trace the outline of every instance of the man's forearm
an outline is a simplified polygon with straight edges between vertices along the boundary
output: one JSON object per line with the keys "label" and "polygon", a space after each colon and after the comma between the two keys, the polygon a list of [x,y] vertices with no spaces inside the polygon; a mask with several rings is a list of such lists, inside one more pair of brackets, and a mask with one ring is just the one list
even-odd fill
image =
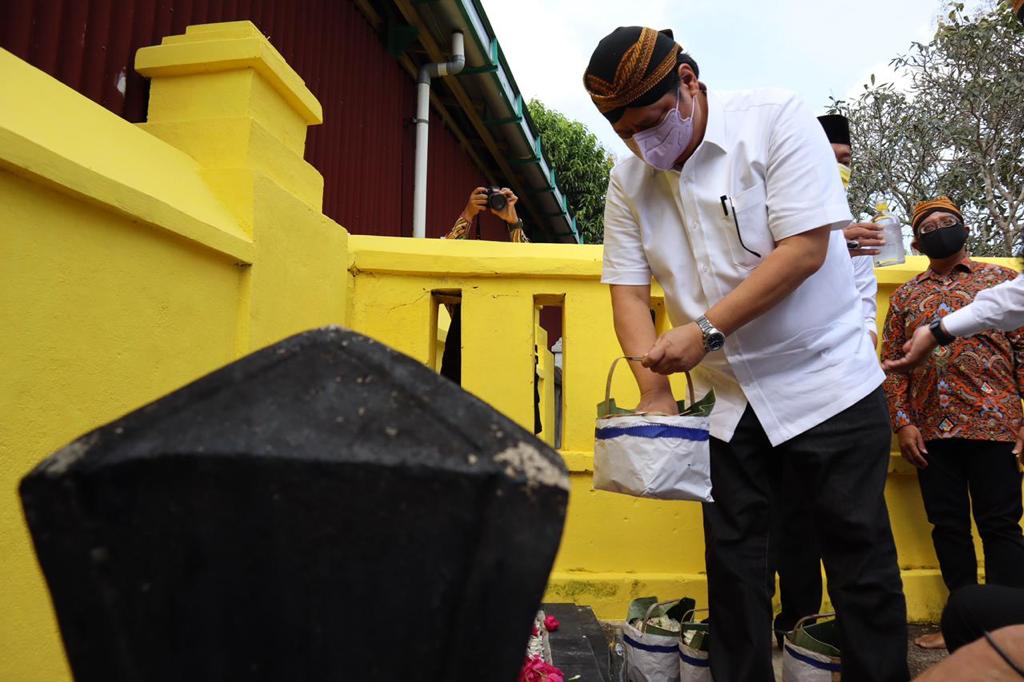
{"label": "man's forearm", "polygon": [[987,329],[998,329],[1004,331],[1011,331],[1024,325],[1024,277],[1019,276],[1014,280],[1008,281],[989,289],[979,292],[972,303],[944,317],[942,323],[947,332],[958,337],[971,336]]}
{"label": "man's forearm", "polygon": [[[651,348],[657,339],[657,333],[651,317],[649,298],[645,304],[643,298],[612,286],[613,313],[615,330],[624,355],[631,356],[644,356]],[[647,394],[663,390],[670,391],[668,379],[643,367],[637,362],[629,362],[642,394]]]}
{"label": "man's forearm", "polygon": [[759,266],[751,272],[750,276],[709,310],[706,317],[727,336],[767,312],[795,290],[821,267],[827,254],[830,233],[829,228],[823,227],[782,240]]}

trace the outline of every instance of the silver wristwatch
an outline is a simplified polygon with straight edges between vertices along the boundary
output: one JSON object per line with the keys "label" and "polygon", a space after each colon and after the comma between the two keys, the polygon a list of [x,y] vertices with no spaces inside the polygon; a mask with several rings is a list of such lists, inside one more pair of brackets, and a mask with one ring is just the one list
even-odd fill
{"label": "silver wristwatch", "polygon": [[714,326],[703,314],[696,322],[702,334],[704,348],[706,352],[713,352],[719,350],[724,346],[725,340],[725,335]]}

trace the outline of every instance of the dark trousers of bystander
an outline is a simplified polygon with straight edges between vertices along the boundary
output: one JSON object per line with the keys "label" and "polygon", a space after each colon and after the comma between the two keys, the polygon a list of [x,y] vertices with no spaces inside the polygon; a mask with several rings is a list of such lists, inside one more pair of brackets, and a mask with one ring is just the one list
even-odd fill
{"label": "dark trousers of bystander", "polygon": [[918,470],[918,479],[927,516],[933,527],[932,538],[944,582],[951,592],[978,582],[977,561],[970,523],[972,509],[984,550],[986,583],[1014,587],[1024,587],[1024,538],[1019,524],[1022,513],[1022,480],[1011,442],[953,439],[930,440],[926,443],[928,467]]}
{"label": "dark trousers of bystander", "polygon": [[772,682],[771,645],[772,610],[768,587],[771,491],[781,484],[781,474],[790,469],[800,484],[796,492],[808,498],[828,579],[829,596],[836,608],[840,627],[844,682],[901,682],[908,679],[906,608],[884,494],[891,436],[881,388],[820,425],[774,448],[749,405],[729,442],[711,440],[711,471],[715,503],[703,505],[711,623],[710,658],[713,678],[721,682]]}

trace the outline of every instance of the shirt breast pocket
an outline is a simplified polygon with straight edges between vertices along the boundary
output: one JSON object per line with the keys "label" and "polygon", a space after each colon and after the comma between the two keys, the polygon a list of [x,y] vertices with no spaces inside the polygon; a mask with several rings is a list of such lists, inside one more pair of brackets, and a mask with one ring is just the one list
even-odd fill
{"label": "shirt breast pocket", "polygon": [[761,263],[774,248],[774,241],[769,229],[766,199],[767,198],[765,183],[758,183],[731,197],[730,216],[724,217],[725,227],[729,232],[726,240],[734,262],[741,267],[752,269]]}

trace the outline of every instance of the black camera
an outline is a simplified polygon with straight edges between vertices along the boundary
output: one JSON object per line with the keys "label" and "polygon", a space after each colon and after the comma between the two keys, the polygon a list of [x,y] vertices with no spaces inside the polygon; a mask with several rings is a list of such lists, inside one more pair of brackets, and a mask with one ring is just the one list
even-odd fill
{"label": "black camera", "polygon": [[506,196],[503,194],[500,187],[488,187],[486,190],[488,207],[493,210],[498,212],[502,211],[507,207],[508,203]]}

